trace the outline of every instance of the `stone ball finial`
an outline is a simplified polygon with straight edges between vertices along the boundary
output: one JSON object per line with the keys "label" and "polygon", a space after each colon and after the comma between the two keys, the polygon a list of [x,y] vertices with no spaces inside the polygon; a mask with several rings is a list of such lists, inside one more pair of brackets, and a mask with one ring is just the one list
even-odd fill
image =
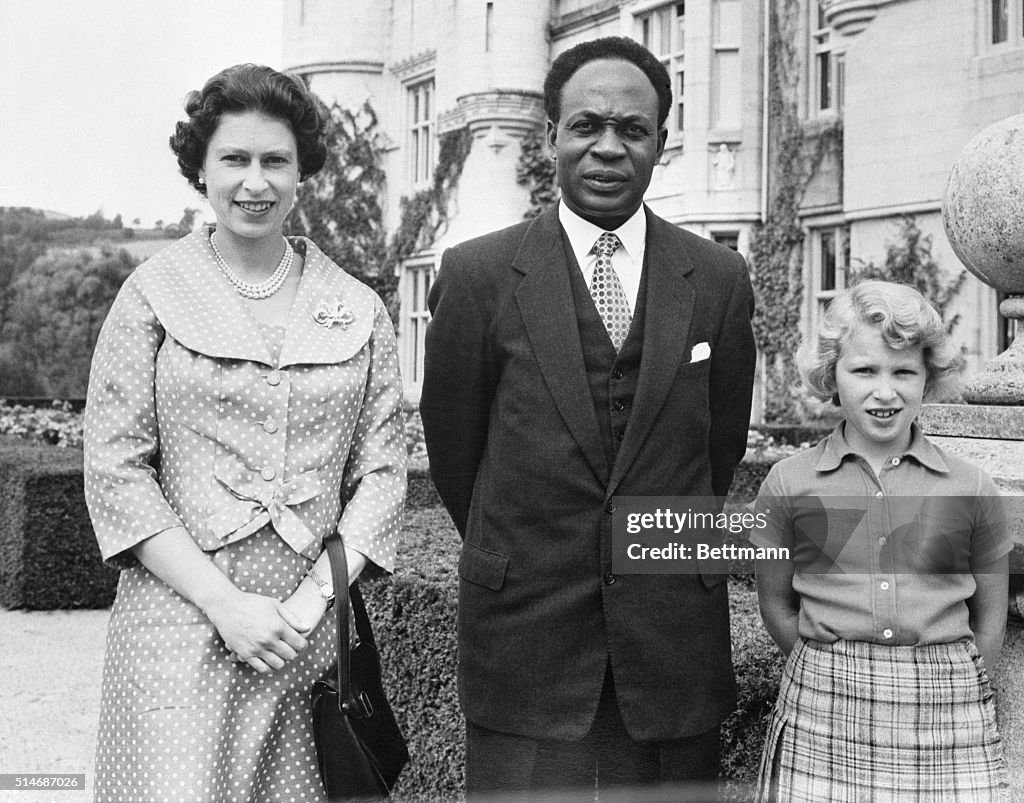
{"label": "stone ball finial", "polygon": [[1024,114],[1007,118],[984,129],[967,144],[955,162],[946,186],[942,212],[946,233],[953,250],[966,267],[985,283],[1009,295],[1024,295]]}

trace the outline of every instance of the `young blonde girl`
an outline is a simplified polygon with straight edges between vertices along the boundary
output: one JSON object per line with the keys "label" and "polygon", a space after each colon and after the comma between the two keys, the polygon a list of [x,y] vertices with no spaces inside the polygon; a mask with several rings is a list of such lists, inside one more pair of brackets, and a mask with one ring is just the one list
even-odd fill
{"label": "young blonde girl", "polygon": [[845,419],[817,446],[774,465],[756,500],[768,526],[751,533],[755,545],[789,547],[791,561],[763,561],[756,572],[760,607],[767,630],[788,657],[760,768],[759,801],[1000,800],[1006,793],[1005,766],[986,667],[994,667],[1002,642],[1006,617],[1008,553],[1012,547],[996,486],[986,472],[932,444],[914,423],[923,400],[953,372],[955,361],[940,316],[914,288],[890,283],[868,280],[834,298],[817,333],[806,341],[797,356],[802,378],[810,394],[839,406]]}

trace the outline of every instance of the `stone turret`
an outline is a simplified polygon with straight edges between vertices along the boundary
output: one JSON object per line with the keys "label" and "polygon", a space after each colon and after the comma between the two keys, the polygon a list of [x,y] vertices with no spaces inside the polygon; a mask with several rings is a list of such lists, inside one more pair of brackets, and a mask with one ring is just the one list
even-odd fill
{"label": "stone turret", "polygon": [[550,61],[546,30],[549,18],[548,3],[497,2],[456,2],[451,5],[439,31],[441,42],[459,42],[459,47],[437,47],[438,133],[468,125],[474,139],[459,185],[458,205],[451,226],[438,244],[442,245],[519,221],[528,206],[528,192],[516,184],[514,176],[522,139],[529,131],[539,129],[543,122],[542,85]]}
{"label": "stone turret", "polygon": [[336,100],[345,107],[356,108],[367,100],[374,101],[381,93],[385,60],[388,4],[377,0],[283,0],[283,45],[285,70],[306,76],[313,90],[326,100]]}

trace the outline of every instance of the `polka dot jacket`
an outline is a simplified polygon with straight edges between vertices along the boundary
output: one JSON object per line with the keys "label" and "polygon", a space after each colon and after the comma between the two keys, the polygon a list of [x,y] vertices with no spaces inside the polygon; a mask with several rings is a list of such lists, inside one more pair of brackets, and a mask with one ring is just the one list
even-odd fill
{"label": "polka dot jacket", "polygon": [[322,801],[312,738],[308,698],[313,681],[325,674],[336,653],[333,609],[311,636],[309,647],[282,670],[264,677],[231,660],[207,617],[141,566],[130,551],[131,546],[166,529],[183,525],[215,564],[241,589],[286,599],[322,550],[322,539],[337,528],[346,544],[386,571],[392,571],[405,491],[405,448],[395,336],[389,317],[375,293],[342,271],[306,238],[291,240],[306,262],[285,330],[259,326],[215,264],[208,230],[190,234],[145,262],[125,282],[104,324],[93,359],[85,424],[85,485],[87,502],[103,558],[123,569],[109,625],[98,738],[95,795],[97,801]]}

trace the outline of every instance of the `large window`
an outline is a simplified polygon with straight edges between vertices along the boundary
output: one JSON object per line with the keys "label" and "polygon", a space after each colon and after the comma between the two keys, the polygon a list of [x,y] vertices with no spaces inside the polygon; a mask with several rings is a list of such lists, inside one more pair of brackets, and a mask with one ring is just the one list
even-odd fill
{"label": "large window", "polygon": [[658,57],[668,70],[672,83],[674,107],[665,123],[670,134],[680,134],[684,130],[685,118],[685,64],[684,59],[686,6],[685,2],[676,2],[655,9],[637,18],[641,42],[644,46]]}
{"label": "large window", "polygon": [[825,21],[825,16],[821,1],[817,0],[814,13],[812,36],[812,49],[814,78],[813,85],[813,96],[811,106],[815,113],[830,112],[841,112],[843,103],[845,72],[844,54],[836,52],[831,31]]}
{"label": "large window", "polygon": [[742,24],[742,8],[740,0],[716,0],[714,5],[713,52],[712,77],[713,84],[712,97],[712,127],[718,129],[738,129],[741,125],[741,84],[740,39]]}
{"label": "large window", "polygon": [[849,241],[848,230],[842,226],[836,225],[813,229],[811,233],[810,264],[810,288],[812,296],[812,318],[809,331],[816,331],[822,316],[836,294],[847,287],[849,256]]}
{"label": "large window", "polygon": [[434,79],[430,78],[408,86],[407,92],[408,100],[409,140],[408,144],[409,158],[409,172],[412,183],[416,186],[421,186],[430,181],[434,164]]}
{"label": "large window", "polygon": [[403,380],[407,389],[418,395],[422,383],[424,343],[425,333],[430,316],[427,304],[427,300],[434,276],[434,263],[432,258],[427,261],[417,261],[406,264],[403,269],[400,298],[402,314],[401,341]]}

